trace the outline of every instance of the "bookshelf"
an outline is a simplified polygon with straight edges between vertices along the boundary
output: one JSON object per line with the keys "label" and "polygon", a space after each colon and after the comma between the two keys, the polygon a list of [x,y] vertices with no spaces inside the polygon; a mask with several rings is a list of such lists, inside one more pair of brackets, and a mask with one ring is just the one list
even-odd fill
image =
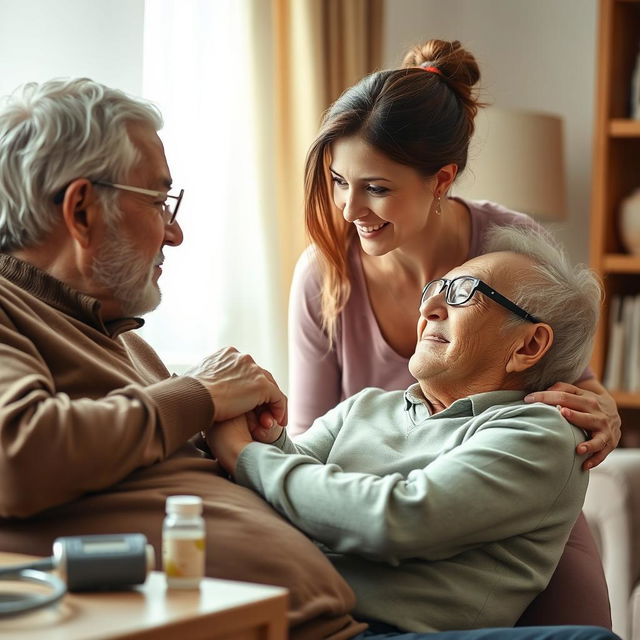
{"label": "bookshelf", "polygon": [[[610,316],[612,299],[616,296],[640,295],[640,256],[628,255],[621,240],[618,216],[620,204],[633,190],[640,187],[640,120],[631,119],[631,83],[640,45],[640,0],[599,0],[599,29],[597,50],[596,111],[593,166],[590,258],[592,267],[602,278],[605,289],[605,301],[602,318],[597,333],[592,365],[597,374],[603,379],[606,368],[611,327]],[[627,446],[640,446],[640,392],[611,388],[620,410],[623,427],[623,443]],[[640,326],[634,327],[634,331],[640,331]]]}

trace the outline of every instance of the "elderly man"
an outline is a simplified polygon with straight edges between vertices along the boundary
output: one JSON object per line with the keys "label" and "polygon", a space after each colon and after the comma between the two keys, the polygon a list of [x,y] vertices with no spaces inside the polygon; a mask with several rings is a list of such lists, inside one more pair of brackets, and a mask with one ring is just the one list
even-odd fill
{"label": "elderly man", "polygon": [[49,555],[53,539],[60,535],[138,531],[145,533],[158,552],[166,496],[191,492],[203,497],[207,527],[207,575],[283,585],[289,588],[291,635],[344,637],[361,629],[348,614],[354,602],[353,592],[316,547],[253,494],[221,477],[217,463],[194,445],[194,436],[217,420],[227,419],[259,407],[265,423],[286,421],[286,399],[268,372],[231,348],[212,355],[188,375],[172,377],[150,347],[132,331],[143,323],[137,316],[157,307],[164,246],[179,246],[183,235],[176,219],[183,192],[173,192],[171,176],[157,131],[163,122],[154,106],[84,78],[27,85],[0,107],[0,550]]}
{"label": "elderly man", "polygon": [[546,387],[559,379],[575,379],[588,363],[601,297],[598,283],[586,269],[573,269],[559,250],[540,237],[513,228],[496,230],[489,253],[466,263],[425,286],[421,300],[417,347],[409,368],[419,382],[404,393],[367,389],[346,400],[319,420],[293,443],[279,427],[272,436],[249,415],[215,425],[206,435],[213,450],[237,482],[256,491],[300,529],[320,543],[357,594],[356,616],[372,622],[371,638],[380,630],[397,634],[410,630],[408,637],[450,638],[613,637],[600,628],[511,629],[434,633],[443,630],[512,626],[536,594],[547,584],[582,505],[588,479],[573,451],[585,435],[566,421],[555,407],[522,402],[528,391]]}

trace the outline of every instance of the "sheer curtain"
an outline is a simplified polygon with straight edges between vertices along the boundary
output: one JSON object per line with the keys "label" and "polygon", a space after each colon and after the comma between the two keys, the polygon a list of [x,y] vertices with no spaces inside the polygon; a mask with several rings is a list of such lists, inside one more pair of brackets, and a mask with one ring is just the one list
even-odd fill
{"label": "sheer curtain", "polygon": [[179,217],[185,236],[183,246],[165,248],[165,264],[160,282],[164,296],[161,306],[150,317],[142,333],[174,371],[179,371],[224,345],[231,345],[250,353],[286,387],[286,312],[277,259],[279,249],[275,207],[275,187],[272,169],[272,129],[264,124],[273,121],[273,95],[263,69],[269,69],[271,50],[270,30],[257,28],[269,15],[268,3],[250,0],[147,0],[145,10],[144,65],[144,95],[160,106],[166,123],[161,134],[175,186],[186,190]]}
{"label": "sheer curtain", "polygon": [[175,186],[186,190],[179,217],[186,239],[180,248],[165,248],[165,268],[160,282],[164,300],[141,331],[172,369],[179,372],[220,347],[229,344],[252,354],[260,364],[271,371],[283,388],[287,388],[286,326],[288,290],[294,264],[305,245],[302,193],[304,159],[324,111],[340,92],[379,64],[383,0],[145,0],[144,95],[159,105],[166,120],[162,135]]}

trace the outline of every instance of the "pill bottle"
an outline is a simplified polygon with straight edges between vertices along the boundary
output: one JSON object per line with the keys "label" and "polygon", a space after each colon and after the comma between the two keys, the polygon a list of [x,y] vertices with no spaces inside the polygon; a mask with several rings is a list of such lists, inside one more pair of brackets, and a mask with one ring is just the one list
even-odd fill
{"label": "pill bottle", "polygon": [[172,588],[193,589],[198,588],[204,575],[205,561],[205,524],[202,515],[202,501],[200,497],[188,495],[175,495],[167,497],[166,504],[166,516],[163,523],[162,545],[163,567],[168,587]]}

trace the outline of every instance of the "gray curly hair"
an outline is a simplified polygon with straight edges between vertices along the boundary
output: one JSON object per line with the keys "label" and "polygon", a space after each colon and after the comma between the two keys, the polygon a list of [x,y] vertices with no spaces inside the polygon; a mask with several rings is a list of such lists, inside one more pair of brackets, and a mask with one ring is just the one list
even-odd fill
{"label": "gray curly hair", "polygon": [[[121,182],[139,159],[139,153],[129,139],[126,124],[130,122],[143,122],[158,130],[162,127],[162,117],[154,105],[86,78],[50,80],[41,84],[29,83],[20,87],[12,94],[4,98],[0,107],[0,251],[14,250],[40,243],[52,229],[59,215],[54,199],[73,180],[81,177],[89,179]],[[100,191],[99,197],[113,224],[119,213],[115,205],[116,195],[109,190]]]}
{"label": "gray curly hair", "polygon": [[[514,302],[542,321],[550,325],[554,333],[553,344],[539,362],[524,373],[526,391],[542,390],[559,381],[573,382],[579,378],[587,366],[590,358],[602,300],[602,288],[598,279],[592,271],[583,265],[572,265],[563,249],[544,233],[527,228],[514,226],[495,226],[488,230],[484,245],[484,252],[509,251],[527,256],[535,263],[532,278],[516,284],[515,291],[511,296]],[[507,321],[505,328],[524,321],[515,316]]]}

